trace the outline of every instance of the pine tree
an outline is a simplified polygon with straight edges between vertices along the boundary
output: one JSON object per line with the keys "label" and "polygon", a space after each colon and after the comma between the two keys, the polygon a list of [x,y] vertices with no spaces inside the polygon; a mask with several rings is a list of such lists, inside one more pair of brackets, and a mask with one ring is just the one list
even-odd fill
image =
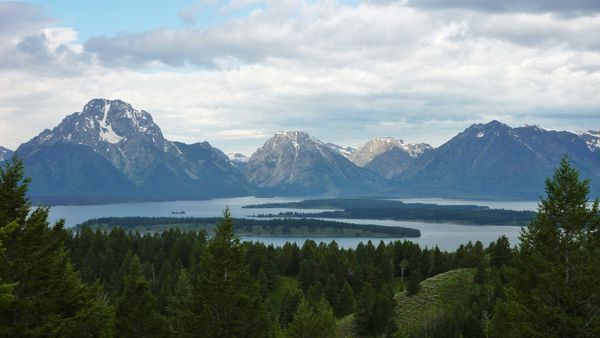
{"label": "pine tree", "polygon": [[198,286],[194,292],[194,312],[196,319],[195,335],[210,337],[262,337],[267,335],[270,331],[268,315],[264,302],[261,298],[258,285],[250,276],[248,266],[244,263],[242,250],[239,240],[233,233],[233,222],[228,207],[224,212],[224,217],[221,223],[216,227],[214,237],[210,240],[207,250],[202,257]]}
{"label": "pine tree", "polygon": [[351,287],[347,281],[346,281],[343,286],[338,298],[337,306],[335,311],[337,316],[340,317],[348,315],[354,312],[354,308],[355,300],[353,291]]}
{"label": "pine tree", "polygon": [[181,337],[193,337],[193,331],[192,324],[193,320],[192,305],[192,283],[185,269],[181,269],[179,273],[173,294],[170,298],[167,307],[170,331],[172,336]]}
{"label": "pine tree", "polygon": [[[13,293],[13,289],[16,285],[16,283],[2,283],[1,284],[2,280],[0,280],[0,311],[6,311],[7,308],[14,299]],[[7,264],[4,255],[5,249],[3,243],[7,236],[13,231],[17,228],[17,222],[12,222],[4,227],[0,227],[0,266],[6,266]],[[0,335],[4,331],[0,329]]]}
{"label": "pine tree", "polygon": [[499,305],[494,323],[497,331],[510,336],[549,337],[600,337],[600,295],[597,291],[600,284],[600,221],[598,200],[588,206],[589,181],[580,181],[578,172],[571,167],[567,159],[563,159],[551,179],[546,180],[547,197],[541,200],[536,218],[521,232],[519,250],[514,258],[513,269],[509,270],[507,293],[508,301]]}
{"label": "pine tree", "polygon": [[410,276],[408,280],[408,282],[406,290],[407,295],[410,296],[416,295],[420,290],[420,279],[421,279],[418,271],[413,271]]}
{"label": "pine tree", "polygon": [[24,178],[24,166],[22,160],[15,157],[0,172],[0,232],[6,231],[7,227],[13,228],[5,243],[5,264],[0,269],[0,281],[16,283],[13,290],[14,299],[8,308],[0,308],[0,334],[8,336],[31,337],[48,335],[66,337],[79,336],[102,337],[111,335],[112,331],[113,316],[111,308],[98,292],[84,287],[70,262],[70,258],[64,246],[64,241],[67,234],[63,228],[64,222],[60,221],[50,227],[48,221],[49,208],[41,207],[31,212],[27,192],[29,180]]}
{"label": "pine tree", "polygon": [[284,327],[293,320],[293,318],[302,299],[302,296],[299,290],[293,289],[291,290],[287,290],[284,296],[280,310],[280,324]]}
{"label": "pine tree", "polygon": [[304,338],[315,337],[332,338],[336,336],[336,321],[332,310],[328,303],[323,298],[319,303],[314,306],[311,306],[308,301],[304,300],[301,301],[295,314],[293,320],[288,327],[288,336],[292,338]]}
{"label": "pine tree", "polygon": [[156,301],[150,290],[150,284],[143,275],[142,266],[138,257],[134,255],[128,268],[128,274],[125,278],[124,283],[124,290],[118,302],[116,310],[116,331],[118,337],[165,337],[166,333],[165,320],[158,312],[156,308]]}
{"label": "pine tree", "polygon": [[360,294],[359,301],[357,307],[357,311],[355,317],[355,321],[358,333],[361,335],[370,335],[373,331],[372,313],[373,307],[375,303],[375,291],[370,283],[365,283],[362,288]]}

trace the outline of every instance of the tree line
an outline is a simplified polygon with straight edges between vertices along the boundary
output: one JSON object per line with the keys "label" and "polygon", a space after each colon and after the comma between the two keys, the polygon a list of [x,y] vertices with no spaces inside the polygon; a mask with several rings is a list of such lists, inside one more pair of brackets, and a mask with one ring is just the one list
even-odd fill
{"label": "tree line", "polygon": [[[288,243],[280,247],[240,241],[233,233],[234,222],[227,209],[212,236],[199,232],[172,229],[159,233],[137,233],[118,228],[105,231],[83,227],[71,231],[64,228],[64,222],[48,223],[48,207],[32,208],[27,198],[28,179],[23,177],[23,163],[16,158],[0,171],[0,336],[21,337],[336,337],[339,319],[351,318],[355,334],[363,336],[411,336],[466,337],[499,336],[592,337],[600,333],[600,302],[597,287],[600,277],[600,245],[598,203],[588,206],[588,182],[579,180],[577,173],[564,161],[547,184],[548,197],[541,201],[539,214],[522,233],[520,246],[512,248],[504,236],[486,247],[480,242],[463,244],[455,252],[444,252],[436,248],[423,248],[409,241],[362,243],[355,248],[341,248],[334,242],[326,244],[308,240],[301,246]],[[419,293],[420,281],[455,268],[469,268],[475,271],[472,285],[464,286],[469,300],[463,304],[451,304],[426,329],[408,332],[394,321],[397,295],[400,291],[412,296]]]}

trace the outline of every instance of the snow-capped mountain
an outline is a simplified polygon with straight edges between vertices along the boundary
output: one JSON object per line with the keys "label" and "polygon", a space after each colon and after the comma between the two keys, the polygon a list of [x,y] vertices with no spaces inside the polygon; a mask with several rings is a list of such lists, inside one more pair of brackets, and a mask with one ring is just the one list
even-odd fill
{"label": "snow-capped mountain", "polygon": [[246,156],[240,153],[228,153],[227,156],[231,162],[248,162],[249,158]]}
{"label": "snow-capped mountain", "polygon": [[6,148],[0,146],[0,162],[2,162],[10,159],[13,153],[12,151]]}
{"label": "snow-capped mountain", "polygon": [[327,143],[326,146],[337,152],[343,156],[349,159],[356,149],[351,147],[343,147],[333,143]]}
{"label": "snow-capped mountain", "polygon": [[334,194],[345,193],[360,193],[372,190],[382,186],[382,180],[376,175],[355,165],[343,156],[320,141],[303,132],[297,131],[285,131],[277,133],[252,155],[244,171],[249,181],[271,193],[299,195]]}
{"label": "snow-capped mountain", "polygon": [[586,143],[591,151],[600,153],[600,130],[596,131],[592,130],[590,130],[586,132],[581,132],[577,133]]}
{"label": "snow-capped mountain", "polygon": [[529,126],[513,128],[496,120],[486,124],[474,124],[443,145],[422,155],[405,171],[393,178],[395,190],[412,195],[448,197],[495,198],[537,198],[544,193],[544,180],[551,175],[563,156],[568,155],[571,162],[580,171],[582,178],[592,178],[592,192],[600,193],[600,158],[590,151],[587,144],[576,134],[564,131],[549,131],[537,126]]}
{"label": "snow-capped mountain", "polygon": [[245,168],[250,158],[240,153],[228,153],[227,156],[231,163],[236,167],[241,170],[241,169]]}
{"label": "snow-capped mountain", "polygon": [[357,165],[361,166],[365,166],[376,157],[392,149],[397,148],[408,154],[410,157],[414,158],[418,157],[427,151],[433,148],[429,145],[424,143],[414,144],[405,143],[403,140],[396,139],[392,137],[381,137],[368,141],[367,143],[360,147],[350,156],[350,160]]}
{"label": "snow-capped mountain", "polygon": [[31,188],[32,194],[40,196],[61,195],[66,199],[76,196],[92,194],[98,196],[145,199],[194,198],[240,195],[250,191],[250,186],[241,173],[231,164],[226,155],[206,142],[189,145],[166,140],[148,112],[135,109],[128,103],[118,100],[94,99],[84,106],[83,110],[69,115],[55,128],[45,130],[39,135],[19,147],[18,152],[25,160],[27,169],[33,180]]}

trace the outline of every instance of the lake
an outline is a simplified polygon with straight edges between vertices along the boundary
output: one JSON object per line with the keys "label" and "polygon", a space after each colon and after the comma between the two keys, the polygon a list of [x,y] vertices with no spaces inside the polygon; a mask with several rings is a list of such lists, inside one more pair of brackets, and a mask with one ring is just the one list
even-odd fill
{"label": "lake", "polygon": [[[289,202],[301,200],[297,198],[277,197],[268,198],[250,197],[239,197],[196,201],[143,202],[76,206],[53,206],[50,211],[50,220],[55,221],[62,218],[66,220],[66,227],[71,227],[91,218],[133,216],[156,217],[162,216],[187,217],[221,217],[224,208],[228,205],[234,217],[245,217],[266,212],[265,209],[243,209],[242,205]],[[375,224],[391,226],[395,225],[419,229],[422,233],[420,238],[410,240],[423,246],[432,247],[437,246],[443,250],[454,250],[461,244],[479,240],[485,245],[503,235],[507,236],[513,245],[517,243],[520,227],[502,226],[475,226],[446,223],[433,223],[402,221],[344,219],[348,222],[366,224]],[[478,205],[515,210],[537,210],[537,201],[489,201],[437,199],[402,199],[402,201],[414,203],[431,203],[447,205],[467,204]],[[262,242],[266,244],[281,245],[287,242],[295,242],[301,245],[308,237],[287,237],[245,236],[243,240]],[[348,248],[357,246],[360,241],[365,242],[370,240],[377,244],[381,239],[365,238],[349,238],[317,237],[312,239],[318,242],[330,242],[334,239],[340,247]],[[269,209],[269,212],[277,213],[291,209]],[[298,209],[299,212],[315,212],[324,210]],[[172,211],[185,211],[186,215],[172,215]],[[389,242],[395,239],[384,239]]]}

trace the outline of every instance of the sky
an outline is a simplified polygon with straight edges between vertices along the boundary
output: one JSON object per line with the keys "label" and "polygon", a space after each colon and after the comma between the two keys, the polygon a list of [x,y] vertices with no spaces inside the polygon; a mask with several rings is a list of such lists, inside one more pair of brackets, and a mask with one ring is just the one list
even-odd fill
{"label": "sky", "polygon": [[268,1],[253,0],[95,1],[46,1],[20,2],[0,1],[0,145],[14,150],[46,128],[53,128],[67,115],[80,110],[92,98],[121,99],[150,113],[168,139],[190,143],[206,140],[226,152],[239,152],[250,155],[278,130],[303,130],[324,141],[355,147],[377,136],[392,136],[411,143],[426,142],[437,147],[472,124],[498,120],[513,126],[536,124],[548,129],[579,131],[600,128],[600,1],[594,0],[377,0],[317,1],[290,0]]}

